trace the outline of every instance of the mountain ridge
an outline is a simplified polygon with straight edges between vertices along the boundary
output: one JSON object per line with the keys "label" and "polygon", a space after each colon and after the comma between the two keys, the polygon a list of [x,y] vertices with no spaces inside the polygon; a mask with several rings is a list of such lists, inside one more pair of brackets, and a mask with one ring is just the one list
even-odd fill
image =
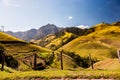
{"label": "mountain ridge", "polygon": [[35,39],[39,39],[45,37],[46,35],[56,33],[59,29],[56,25],[52,24],[48,24],[43,26],[42,26],[38,29],[32,29],[25,31],[11,32],[13,31],[6,31],[6,33],[16,37],[24,40],[29,42],[30,40]]}

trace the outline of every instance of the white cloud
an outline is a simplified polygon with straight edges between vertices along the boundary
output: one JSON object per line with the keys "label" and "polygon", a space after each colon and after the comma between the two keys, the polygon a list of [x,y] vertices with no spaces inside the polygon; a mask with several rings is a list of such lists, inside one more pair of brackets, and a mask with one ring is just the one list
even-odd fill
{"label": "white cloud", "polygon": [[77,26],[77,27],[82,29],[89,28],[89,26],[81,25]]}
{"label": "white cloud", "polygon": [[71,20],[74,18],[72,16],[68,16],[68,19]]}
{"label": "white cloud", "polygon": [[[20,5],[19,4],[15,4],[15,0],[2,0],[3,5],[6,6],[16,7],[20,7]],[[13,4],[13,2],[14,2],[14,3]]]}

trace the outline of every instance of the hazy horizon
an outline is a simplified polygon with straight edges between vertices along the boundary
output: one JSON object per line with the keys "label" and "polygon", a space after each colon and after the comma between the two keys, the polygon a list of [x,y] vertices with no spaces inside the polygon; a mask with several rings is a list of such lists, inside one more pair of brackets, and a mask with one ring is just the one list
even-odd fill
{"label": "hazy horizon", "polygon": [[91,26],[94,25],[98,23],[104,22],[108,23],[115,22],[120,20],[120,1],[118,0],[0,0],[0,12],[1,10],[0,17],[0,26],[5,26],[5,31],[25,31],[33,28],[37,29],[40,27],[49,23],[52,24],[54,24],[59,27],[80,26],[79,25]]}

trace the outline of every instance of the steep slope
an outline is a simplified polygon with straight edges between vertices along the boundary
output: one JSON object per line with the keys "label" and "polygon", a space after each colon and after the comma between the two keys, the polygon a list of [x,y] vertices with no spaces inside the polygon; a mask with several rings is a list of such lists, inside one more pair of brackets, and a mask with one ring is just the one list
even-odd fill
{"label": "steep slope", "polygon": [[28,58],[25,58],[30,56],[33,55],[34,55],[36,49],[37,51],[37,55],[39,55],[43,53],[50,53],[51,51],[49,50],[36,45],[25,42],[22,40],[21,40],[9,35],[2,32],[0,32],[0,46],[3,46],[5,50],[6,54],[6,62],[7,66],[9,66],[13,68],[15,68],[19,70],[27,70],[32,69],[32,66],[28,65],[28,63],[24,62],[28,60],[32,62],[32,60]]}
{"label": "steep slope", "polygon": [[58,37],[57,37],[44,47],[46,47],[46,48],[50,49],[55,50],[68,43],[72,40],[78,36],[76,35],[71,33],[65,32],[64,34]]}

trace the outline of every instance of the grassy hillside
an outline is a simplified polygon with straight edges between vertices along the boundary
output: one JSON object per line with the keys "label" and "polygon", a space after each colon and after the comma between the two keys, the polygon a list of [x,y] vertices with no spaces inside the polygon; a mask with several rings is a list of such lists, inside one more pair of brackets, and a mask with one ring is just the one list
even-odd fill
{"label": "grassy hillside", "polygon": [[[89,42],[87,43],[83,43],[78,45],[72,46],[74,45],[70,45],[68,44],[63,47],[63,48],[65,51],[74,52],[77,54],[78,54],[82,57],[88,57],[89,55],[90,54],[91,54],[92,58],[97,58],[95,59],[102,60],[108,58],[116,57],[115,53],[116,54],[115,50],[116,51],[114,48],[110,48],[106,46],[99,43],[93,42]],[[70,46],[72,47],[67,47]]]}
{"label": "grassy hillside", "polygon": [[[65,53],[64,54],[65,56],[67,52],[67,57],[72,57],[70,58],[74,60],[75,61],[68,60],[68,58],[64,58],[64,65],[65,67],[68,66],[72,66],[79,65],[79,67],[85,67],[85,68],[90,66],[89,54],[90,56],[91,54],[91,58],[95,61],[94,63],[96,63],[98,61],[109,59],[113,59],[117,57],[117,50],[120,49],[120,38],[119,40],[120,34],[120,26],[116,25],[109,24],[105,23],[101,23],[99,24],[98,24],[87,30],[90,33],[88,34],[83,34],[77,38],[73,39],[71,39],[69,43],[68,39],[72,36],[75,36],[71,33],[67,32],[66,31],[64,35],[58,37],[51,41],[51,43],[46,46],[47,48],[52,49],[58,51],[62,49]],[[58,66],[56,67],[60,68],[59,58],[60,56],[56,56],[55,59],[57,59],[57,57],[58,57],[58,61],[54,61],[54,66]],[[68,53],[74,53],[70,55]],[[65,41],[68,41],[66,44]],[[69,69],[70,68],[65,68],[67,69]],[[59,52],[58,52],[59,54],[61,53]],[[73,68],[71,67],[70,67],[71,69]],[[59,50],[56,50],[57,49]],[[73,55],[74,54],[76,55]],[[67,62],[68,61],[70,62]]]}
{"label": "grassy hillside", "polygon": [[2,32],[0,32],[0,41],[23,41],[19,39],[14,37]]}
{"label": "grassy hillside", "polygon": [[[83,58],[85,58],[89,57],[90,54],[91,56],[91,58],[99,61],[101,61],[94,64],[95,69],[120,69],[117,58],[116,60],[117,56],[117,50],[120,49],[120,26],[116,25],[117,26],[113,25],[107,24],[102,23],[97,25],[91,28],[94,29],[93,32],[87,35],[83,36],[81,36],[73,40],[60,48],[61,49],[67,52],[71,52],[78,55]],[[112,63],[114,63],[114,66],[112,66]]]}
{"label": "grassy hillside", "polygon": [[[29,64],[24,62],[27,61],[26,57],[28,57],[32,55],[34,55],[34,53],[37,53],[35,52],[33,51],[36,50],[38,55],[46,53],[50,53],[51,51],[49,50],[36,45],[25,42],[24,41],[17,38],[11,36],[2,32],[0,32],[0,44],[1,42],[0,46],[4,47],[6,53],[6,57],[5,58],[7,66],[14,68],[16,68],[18,70],[28,70],[32,69],[32,66],[28,65]],[[31,62],[32,62],[32,59],[30,58],[27,59]]]}
{"label": "grassy hillside", "polygon": [[[71,57],[65,54],[63,54],[62,58],[63,56],[63,69],[66,70],[71,70],[78,69],[82,69],[82,68],[78,66],[75,62],[75,60]],[[61,69],[61,65],[60,52],[57,52],[55,55],[53,63],[51,65],[52,68]]]}
{"label": "grassy hillside", "polygon": [[75,39],[69,43],[64,46],[63,47],[64,50],[74,52],[84,57],[85,55],[86,57],[89,53],[93,56],[92,57],[100,58],[98,59],[110,58],[110,55],[112,55],[116,54],[116,50],[120,48],[120,38],[119,40],[120,34],[120,27],[118,26],[107,26],[106,28],[106,25],[104,29],[96,30],[95,32],[91,33],[86,36],[81,36]]}
{"label": "grassy hillside", "polygon": [[101,61],[94,64],[94,69],[108,70],[120,70],[120,64],[118,60],[119,59],[107,59],[102,61]]}
{"label": "grassy hillside", "polygon": [[59,34],[59,37],[54,34],[50,34],[43,38],[39,40],[34,41],[34,40],[30,42],[32,42],[46,48],[53,50],[55,50],[59,48],[65,44],[69,42],[78,36],[72,33],[66,32],[61,32],[63,33]]}
{"label": "grassy hillside", "polygon": [[[42,47],[31,44],[25,43],[24,44],[22,43],[23,44],[17,43],[12,44],[8,43],[10,44],[3,44],[6,50],[7,55],[10,55],[14,57],[18,62],[19,63],[18,70],[27,70],[31,69],[32,66],[28,65],[30,66],[26,65],[28,64],[23,62],[28,60],[24,58],[28,57],[32,55],[33,57],[34,53],[35,53],[36,53],[36,52],[33,51],[36,50],[37,50],[37,54],[38,55],[48,53],[52,52],[51,51],[47,49],[43,48]],[[27,59],[31,62],[33,62],[31,58],[29,60],[29,58]]]}

